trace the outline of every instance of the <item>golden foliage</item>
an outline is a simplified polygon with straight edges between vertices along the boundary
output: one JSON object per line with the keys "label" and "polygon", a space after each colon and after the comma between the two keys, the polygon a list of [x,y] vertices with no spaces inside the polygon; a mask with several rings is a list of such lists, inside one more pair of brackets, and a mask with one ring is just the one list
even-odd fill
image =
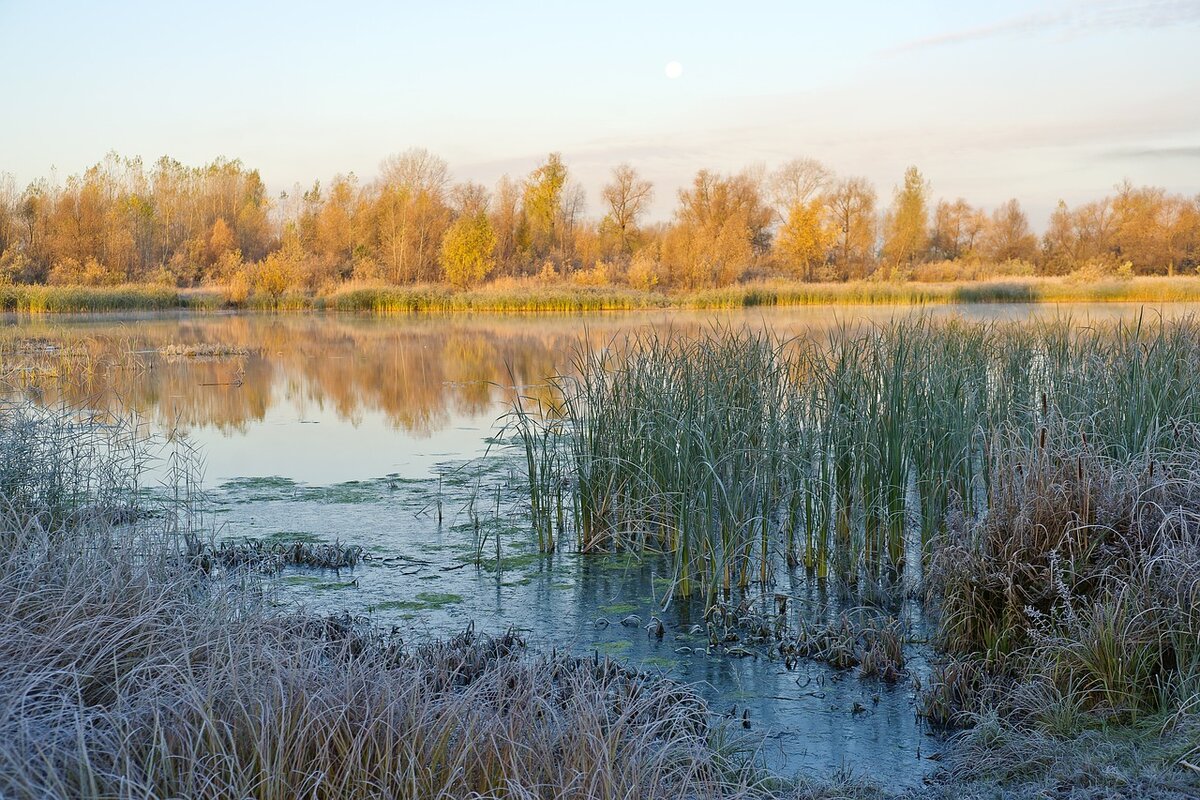
{"label": "golden foliage", "polygon": [[441,251],[441,261],[444,278],[453,286],[463,288],[478,284],[491,272],[495,265],[494,251],[497,239],[487,216],[482,210],[471,214],[464,214],[452,224],[443,237]]}

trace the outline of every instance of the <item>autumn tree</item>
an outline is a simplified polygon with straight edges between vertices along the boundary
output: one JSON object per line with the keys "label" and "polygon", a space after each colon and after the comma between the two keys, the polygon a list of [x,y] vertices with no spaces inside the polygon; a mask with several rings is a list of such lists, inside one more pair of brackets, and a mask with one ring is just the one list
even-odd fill
{"label": "autumn tree", "polygon": [[876,241],[876,221],[875,217],[876,193],[866,178],[853,177],[839,181],[831,187],[824,200],[834,241],[833,257],[841,279],[862,277],[868,274],[874,262]]}
{"label": "autumn tree", "polygon": [[779,224],[774,243],[775,260],[794,275],[808,281],[816,279],[816,268],[826,261],[832,238],[826,215],[825,204],[822,192],[833,178],[833,172],[815,159],[803,158],[786,162],[769,175],[766,184],[775,219]]}
{"label": "autumn tree", "polygon": [[615,239],[617,253],[623,257],[632,253],[638,230],[638,220],[645,212],[653,198],[653,188],[650,182],[639,177],[635,169],[627,164],[620,164],[612,170],[612,180],[602,188],[601,195],[607,211],[601,223],[601,232],[609,234]]}
{"label": "autumn tree", "polygon": [[959,198],[953,201],[940,200],[935,208],[933,225],[929,241],[930,254],[936,258],[947,260],[957,260],[970,257],[975,253],[980,236],[988,221],[986,214],[970,205],[965,199]]}
{"label": "autumn tree", "polygon": [[283,295],[303,280],[304,264],[304,253],[299,244],[298,234],[294,230],[285,233],[283,245],[278,249],[270,253],[256,264],[252,272],[254,290],[267,297],[272,307],[277,308]]}
{"label": "autumn tree", "polygon": [[653,190],[629,165],[619,165],[601,190],[602,210],[595,218],[585,218],[584,191],[571,178],[560,155],[552,154],[523,180],[501,179],[492,195],[476,184],[451,184],[446,161],[416,148],[383,161],[378,179],[362,186],[352,174],[269,198],[261,175],[238,161],[220,158],[193,167],[165,157],[149,164],[112,154],[65,180],[39,180],[19,191],[11,179],[0,179],[0,282],[116,283],[123,281],[163,281],[177,285],[235,284],[276,302],[289,289],[317,292],[351,278],[407,283],[448,280],[463,286],[491,275],[576,274],[572,280],[597,283],[623,280],[640,287],[725,285],[775,268],[806,280],[869,276],[878,254],[901,268],[927,257],[952,260],[1032,261],[1047,274],[1063,274],[1096,263],[1110,268],[1128,262],[1140,273],[1194,272],[1200,257],[1200,198],[1172,194],[1159,187],[1120,184],[1112,196],[1054,210],[1043,236],[1035,237],[1018,201],[1010,200],[989,215],[960,198],[939,202],[930,214],[927,184],[916,169],[909,169],[880,227],[873,188],[861,177],[835,181],[829,169],[809,158],[788,162],[769,174],[756,167],[731,176],[702,170],[682,193],[671,223],[646,221]]}
{"label": "autumn tree", "polygon": [[1109,262],[1115,263],[1112,240],[1113,228],[1113,217],[1110,199],[1106,198],[1071,209],[1061,200],[1052,214],[1042,241],[1042,271],[1052,275],[1070,272],[1089,263]]}
{"label": "autumn tree", "polygon": [[535,169],[526,179],[523,188],[523,210],[524,222],[521,245],[533,261],[537,262],[551,256],[554,249],[563,239],[565,220],[565,206],[568,172],[559,153],[550,153],[546,162]]}
{"label": "autumn tree", "polygon": [[506,274],[517,274],[520,268],[519,257],[524,225],[521,203],[522,189],[510,176],[506,175],[501,177],[496,186],[491,205],[490,219],[497,241],[495,251],[497,262],[497,268]]}
{"label": "autumn tree", "polygon": [[489,275],[496,264],[496,232],[487,216],[487,197],[484,187],[472,184],[463,187],[458,198],[460,209],[458,216],[446,231],[442,241],[442,271],[446,281],[458,288],[465,288],[480,282]]}
{"label": "autumn tree", "polygon": [[1030,227],[1027,217],[1016,199],[1010,199],[997,208],[993,213],[984,232],[981,250],[984,257],[993,263],[999,264],[1010,261],[1031,261],[1036,257],[1037,239]]}
{"label": "autumn tree", "polygon": [[885,220],[883,250],[884,257],[895,267],[910,266],[915,262],[924,259],[928,245],[928,205],[929,185],[916,167],[911,165],[905,173],[903,186],[897,189],[892,207]]}
{"label": "autumn tree", "polygon": [[[257,170],[251,170],[238,175],[235,189],[237,201],[235,224],[238,249],[252,258],[261,258],[270,247],[274,236],[269,218],[270,204],[266,194],[266,187]],[[239,169],[241,162],[236,162]]]}
{"label": "autumn tree", "polygon": [[208,265],[216,264],[227,252],[236,249],[236,240],[233,232],[223,217],[218,217],[211,228],[208,239],[207,249]]}
{"label": "autumn tree", "polygon": [[19,195],[16,190],[16,185],[12,175],[0,172],[0,254],[6,252],[17,243],[19,226],[18,221]]}
{"label": "autumn tree", "polygon": [[798,206],[811,204],[827,187],[833,178],[833,172],[819,161],[809,158],[800,158],[784,163],[771,174],[768,180],[770,199],[778,222],[784,223]]}
{"label": "autumn tree", "polygon": [[317,184],[303,194],[303,210],[300,217],[300,235],[305,248],[316,259],[316,268],[329,279],[342,280],[352,277],[356,263],[367,256],[367,244],[370,228],[369,200],[358,187],[357,178],[352,174],[335,176],[326,192]]}
{"label": "autumn tree", "polygon": [[1194,272],[1200,263],[1200,195],[1192,198],[1177,196],[1171,199],[1171,206],[1169,210],[1166,240],[1169,275],[1186,268]]}
{"label": "autumn tree", "polygon": [[730,285],[743,276],[758,254],[765,252],[769,243],[768,227],[773,213],[763,201],[760,182],[747,173],[725,176],[702,169],[696,176],[690,189],[681,190],[675,224],[664,241],[662,259],[675,281],[689,288]]}
{"label": "autumn tree", "polygon": [[439,272],[439,254],[442,238],[450,221],[451,213],[446,201],[446,193],[449,182],[448,166],[444,160],[421,148],[415,148],[387,159],[383,162],[373,210],[375,254],[389,280],[398,283],[409,283],[436,279]]}
{"label": "autumn tree", "polygon": [[1170,236],[1172,201],[1164,189],[1157,187],[1134,187],[1128,180],[1117,186],[1117,193],[1113,200],[1114,227],[1112,240],[1114,252],[1119,260],[1131,262],[1136,271],[1143,273],[1169,272],[1173,261],[1168,243]]}
{"label": "autumn tree", "polygon": [[826,224],[824,204],[819,197],[807,201],[799,202],[792,206],[786,220],[776,234],[774,245],[778,260],[795,276],[805,281],[812,281],[817,278],[816,269],[825,262],[834,239],[833,233]]}
{"label": "autumn tree", "polygon": [[562,199],[556,231],[556,250],[555,257],[562,265],[572,265],[576,257],[575,244],[586,208],[586,193],[582,185],[572,181],[567,186]]}

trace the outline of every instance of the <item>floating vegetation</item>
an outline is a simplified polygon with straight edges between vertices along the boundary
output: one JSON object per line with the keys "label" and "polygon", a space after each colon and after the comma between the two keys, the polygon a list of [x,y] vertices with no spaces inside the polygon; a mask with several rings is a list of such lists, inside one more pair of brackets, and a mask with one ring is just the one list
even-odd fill
{"label": "floating vegetation", "polygon": [[719,602],[707,610],[705,630],[695,628],[694,633],[707,633],[707,652],[736,657],[761,656],[782,659],[787,670],[795,669],[801,659],[822,662],[837,670],[857,668],[861,677],[878,677],[889,683],[898,682],[905,674],[906,657],[904,649],[911,639],[901,619],[876,609],[863,607],[845,610],[827,622],[816,622],[802,613],[794,626],[787,612],[788,597],[776,595],[767,602],[773,602],[774,608],[768,611],[760,608],[754,597],[746,596],[737,604]]}
{"label": "floating vegetation", "polygon": [[275,574],[287,567],[303,567],[317,569],[341,569],[354,567],[370,557],[360,546],[335,543],[316,543],[305,540],[286,542],[275,539],[246,539],[238,541],[222,541],[217,543],[197,542],[189,548],[188,558],[195,567],[205,573],[238,569],[250,570],[266,574]]}
{"label": "floating vegetation", "polygon": [[323,486],[310,486],[282,476],[239,477],[225,482],[218,487],[219,492],[231,496],[238,503],[253,503],[278,501],[315,502],[330,504],[358,504],[376,502],[388,497],[394,490],[394,480],[390,477],[367,481],[349,481]]}
{"label": "floating vegetation", "polygon": [[460,603],[463,599],[462,595],[452,593],[438,592],[421,592],[416,595],[416,599],[428,606],[433,607],[441,607],[447,605]]}
{"label": "floating vegetation", "polygon": [[172,343],[158,347],[158,353],[168,360],[188,359],[199,360],[209,360],[236,357],[246,357],[251,353],[248,349],[240,346],[229,344],[201,342],[191,343]]}

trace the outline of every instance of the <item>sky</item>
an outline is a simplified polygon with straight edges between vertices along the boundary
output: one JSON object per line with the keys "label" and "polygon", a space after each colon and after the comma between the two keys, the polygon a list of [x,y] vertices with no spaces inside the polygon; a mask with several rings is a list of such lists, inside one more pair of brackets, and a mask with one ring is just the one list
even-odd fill
{"label": "sky", "polygon": [[[524,175],[551,151],[559,151],[598,215],[599,190],[613,164],[629,162],[656,184],[655,218],[668,218],[679,191],[701,167],[732,172],[757,163],[769,168],[795,157],[814,157],[844,176],[867,176],[886,202],[910,163],[923,170],[937,197],[959,197],[990,207],[1017,196],[1037,222],[1061,199],[1074,203],[1101,197],[1124,179],[1190,194],[1200,193],[1200,0],[909,0],[905,2],[720,2],[652,0],[589,2],[250,2],[73,2],[0,0],[0,168],[22,184],[41,176],[76,174],[111,151],[152,161],[164,154],[193,165],[226,155],[259,169],[274,192],[350,171],[369,182],[383,157],[420,145],[448,160],[455,179],[492,183],[503,174]],[[682,75],[667,77],[669,63],[681,65]]]}

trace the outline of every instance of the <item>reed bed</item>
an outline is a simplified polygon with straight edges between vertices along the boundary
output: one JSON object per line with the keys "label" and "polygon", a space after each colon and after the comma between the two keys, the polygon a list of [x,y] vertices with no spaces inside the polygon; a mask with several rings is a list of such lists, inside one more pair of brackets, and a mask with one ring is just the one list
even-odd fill
{"label": "reed bed", "polygon": [[[666,552],[675,558],[674,593],[703,596],[716,640],[764,645],[787,666],[804,657],[892,681],[910,677],[919,690],[919,713],[935,726],[970,728],[943,784],[928,787],[935,796],[1042,796],[1070,776],[1091,782],[1095,796],[1194,796],[1200,782],[1200,468],[1200,321],[1143,320],[1088,327],[1066,321],[979,325],[917,318],[860,330],[838,329],[824,342],[779,340],[759,332],[715,328],[695,339],[647,334],[578,353],[573,371],[553,380],[558,400],[538,414],[517,405],[514,429],[537,470],[530,497],[551,493],[571,511],[552,533],[583,551]],[[934,622],[929,681],[906,671],[906,630],[877,607],[790,630],[773,575],[795,566],[815,580],[834,579],[846,594],[885,604],[918,592]],[[1030,748],[1047,747],[1063,760],[1043,764],[1022,760]],[[1141,752],[1121,743],[1136,734]],[[1121,764],[1102,761],[1118,752]]]}
{"label": "reed bed", "polygon": [[257,294],[238,302],[230,299],[228,291],[220,288],[186,289],[150,284],[130,284],[112,287],[18,285],[0,286],[0,311],[33,314],[157,311],[177,309],[207,311],[234,308],[271,312],[334,311],[389,315],[408,314],[556,312],[568,313],[669,308],[705,309],[818,305],[878,305],[915,306],[939,304],[1016,303],[1151,303],[1200,302],[1200,279],[1194,276],[1146,277],[1084,282],[1061,278],[1030,278],[951,282],[864,280],[839,283],[807,283],[778,279],[693,291],[644,291],[624,286],[584,286],[565,280],[554,282],[530,279],[507,279],[469,290],[457,290],[442,284],[396,286],[349,283],[315,294],[294,288],[277,297]]}
{"label": "reed bed", "polygon": [[857,281],[842,283],[802,283],[791,281],[766,281],[697,292],[681,298],[681,305],[696,308],[732,308],[770,306],[840,305],[889,305],[912,306],[936,304],[1022,303],[1087,303],[1122,302],[1155,303],[1200,301],[1200,279],[1193,276],[1173,277],[1140,277],[1124,280],[1078,282],[1060,278],[993,279],[967,282]]}
{"label": "reed bed", "polygon": [[367,312],[376,314],[494,312],[572,312],[630,310],[670,306],[666,296],[618,287],[584,287],[569,285],[517,284],[513,286],[505,285],[462,291],[439,285],[406,287],[400,286],[346,286],[321,299],[321,307],[337,311]]}
{"label": "reed bed", "polygon": [[59,386],[85,387],[94,385],[97,379],[119,372],[129,375],[140,373],[146,369],[146,363],[131,340],[105,341],[67,329],[50,330],[39,336],[30,336],[18,326],[10,326],[0,331],[0,383],[9,388],[39,393],[48,381]]}
{"label": "reed bed", "polygon": [[95,412],[43,408],[21,399],[0,398],[0,514],[18,522],[29,520],[49,529],[83,523],[114,523],[136,519],[142,510],[138,500],[142,476],[152,455],[140,428],[126,420]]}
{"label": "reed bed", "polygon": [[1016,468],[999,456],[1015,441],[1036,442],[1052,424],[1069,424],[1103,457],[1127,462],[1174,450],[1180,426],[1200,423],[1200,322],[1145,320],[1082,328],[1067,320],[1021,324],[975,324],[918,317],[864,329],[837,328],[826,340],[781,340],[767,333],[715,327],[698,337],[648,333],[577,352],[573,365],[552,381],[555,400],[548,409],[517,402],[513,427],[526,451],[531,504],[541,547],[572,539],[578,551],[666,552],[675,559],[675,592],[682,596],[702,595],[710,605],[736,590],[769,586],[778,570],[801,564],[819,578],[833,577],[851,591],[916,585],[951,510],[970,521],[987,518],[997,475]]}
{"label": "reed bed", "polygon": [[13,285],[0,287],[0,311],[30,314],[110,312],[145,310],[164,310],[191,307],[195,304],[192,295],[182,293],[173,288],[146,284],[134,284],[112,287],[53,286],[37,285]]}
{"label": "reed bed", "polygon": [[247,348],[229,344],[202,342],[184,344],[172,343],[158,347],[158,353],[168,359],[193,359],[200,360],[249,356],[250,352]]}
{"label": "reed bed", "polygon": [[765,281],[697,291],[647,292],[619,286],[597,287],[525,281],[507,281],[461,292],[442,285],[414,286],[343,286],[326,295],[306,300],[294,298],[286,307],[390,314],[488,312],[573,312],[676,308],[709,309],[775,306],[858,305],[919,306],[937,304],[1111,302],[1200,302],[1200,278],[1186,277],[1151,277],[1083,283],[1056,278],[1032,278],[949,283],[855,281],[844,283],[805,283],[782,280]]}

